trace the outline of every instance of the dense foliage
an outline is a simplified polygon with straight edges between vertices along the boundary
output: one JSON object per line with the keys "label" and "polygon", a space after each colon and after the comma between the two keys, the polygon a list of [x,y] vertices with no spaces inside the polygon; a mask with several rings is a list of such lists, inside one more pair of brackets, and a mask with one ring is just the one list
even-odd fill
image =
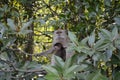
{"label": "dense foliage", "polygon": [[[120,0],[0,0],[0,80],[47,80],[103,80],[119,80],[120,70],[120,36],[119,32],[120,28]],[[76,51],[74,56],[64,62],[58,57],[55,55],[56,65],[52,66],[49,63],[49,58],[45,57],[38,57],[30,56],[29,54],[39,53],[50,48],[52,41],[52,34],[54,30],[60,28],[69,30],[69,37],[71,41],[68,51],[72,50]],[[48,72],[46,76],[42,76],[39,74],[44,73],[44,68]]]}

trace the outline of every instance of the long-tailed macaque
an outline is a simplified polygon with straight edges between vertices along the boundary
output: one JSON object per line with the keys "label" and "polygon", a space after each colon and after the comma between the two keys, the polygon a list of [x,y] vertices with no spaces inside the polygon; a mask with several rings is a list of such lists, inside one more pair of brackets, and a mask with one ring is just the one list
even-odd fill
{"label": "long-tailed macaque", "polygon": [[69,47],[70,40],[68,36],[68,32],[65,30],[58,29],[58,31],[57,29],[54,33],[53,40],[53,46],[57,43],[61,43],[62,44],[64,49],[65,49],[66,53],[66,59],[70,58],[72,55],[73,57],[74,51],[72,51],[68,50],[68,45]]}
{"label": "long-tailed macaque", "polygon": [[[66,47],[67,49],[69,42],[70,44],[70,41],[67,34],[67,32],[68,31],[59,29],[55,31],[54,30],[53,43],[52,48],[51,48],[48,50],[39,54],[34,54],[37,56],[45,56],[51,53],[51,54],[54,53],[52,54],[60,57],[65,61],[67,57],[68,58],[71,57],[73,54],[74,53],[70,51],[68,52],[66,51]],[[51,63],[54,64],[54,60],[51,60]]]}
{"label": "long-tailed macaque", "polygon": [[62,44],[61,43],[57,43],[54,45],[54,49],[56,50],[53,50],[57,52],[53,53],[57,56],[61,57],[65,62],[66,58],[66,51]]}

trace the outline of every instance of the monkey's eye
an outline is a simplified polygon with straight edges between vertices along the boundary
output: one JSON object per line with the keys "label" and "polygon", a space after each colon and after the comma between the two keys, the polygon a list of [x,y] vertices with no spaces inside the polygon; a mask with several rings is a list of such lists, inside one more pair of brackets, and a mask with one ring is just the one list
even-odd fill
{"label": "monkey's eye", "polygon": [[57,31],[56,34],[58,34],[62,33],[62,31]]}

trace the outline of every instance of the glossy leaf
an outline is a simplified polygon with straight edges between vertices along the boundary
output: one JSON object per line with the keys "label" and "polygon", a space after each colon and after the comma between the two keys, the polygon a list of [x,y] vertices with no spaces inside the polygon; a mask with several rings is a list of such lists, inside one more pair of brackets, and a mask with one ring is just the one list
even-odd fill
{"label": "glossy leaf", "polygon": [[31,21],[24,23],[22,26],[21,31],[26,30],[32,23],[32,21]]}
{"label": "glossy leaf", "polygon": [[120,17],[115,17],[114,19],[116,24],[119,25],[120,25]]}
{"label": "glossy leaf", "polygon": [[73,43],[78,44],[77,40],[76,35],[69,31],[68,34],[68,35],[70,39]]}
{"label": "glossy leaf", "polygon": [[10,28],[10,29],[15,31],[16,29],[16,27],[13,20],[11,19],[7,19],[7,23]]}
{"label": "glossy leaf", "polygon": [[54,76],[58,76],[59,75],[57,71],[57,70],[50,66],[41,66],[49,73],[47,74],[52,74]]}
{"label": "glossy leaf", "polygon": [[88,40],[89,45],[92,47],[93,47],[95,40],[95,33],[93,31]]}
{"label": "glossy leaf", "polygon": [[100,73],[100,71],[97,71],[97,72],[89,74],[86,79],[89,80],[109,80],[107,78]]}

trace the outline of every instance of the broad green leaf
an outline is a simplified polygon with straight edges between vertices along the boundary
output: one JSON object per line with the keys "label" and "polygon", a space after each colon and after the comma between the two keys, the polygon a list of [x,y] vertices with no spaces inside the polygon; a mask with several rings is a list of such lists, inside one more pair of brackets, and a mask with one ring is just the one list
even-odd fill
{"label": "broad green leaf", "polygon": [[104,44],[104,40],[100,39],[101,40],[98,40],[95,44],[94,48],[97,49],[98,48]]}
{"label": "broad green leaf", "polygon": [[117,39],[117,41],[116,39],[114,43],[116,48],[120,50],[120,39]]}
{"label": "broad green leaf", "polygon": [[55,60],[55,64],[60,67],[63,68],[64,64],[64,63],[63,59],[59,57],[54,55],[55,56],[53,56]]}
{"label": "broad green leaf", "polygon": [[23,69],[27,69],[30,63],[29,61],[24,62],[26,63],[20,68]]}
{"label": "broad green leaf", "polygon": [[5,31],[5,27],[1,22],[0,25],[0,38],[1,40]]}
{"label": "broad green leaf", "polygon": [[78,44],[78,42],[76,41],[78,41],[76,36],[72,31],[71,33],[69,30],[68,35],[70,39],[73,43]]}
{"label": "broad green leaf", "polygon": [[103,37],[106,39],[106,38],[111,40],[112,39],[112,35],[111,32],[107,31],[109,30],[102,29],[101,32]]}
{"label": "broad green leaf", "polygon": [[119,71],[115,73],[114,72],[113,80],[119,80],[120,78],[120,71]]}
{"label": "broad green leaf", "polygon": [[73,47],[76,49],[73,49],[80,53],[82,51],[82,47],[80,45]]}
{"label": "broad green leaf", "polygon": [[14,22],[12,19],[7,19],[7,22],[8,26],[12,29],[10,30],[14,30],[15,32],[16,28]]}
{"label": "broad green leaf", "polygon": [[36,63],[38,62],[33,61],[29,63],[27,67],[27,68],[32,69],[41,69],[41,64]]}
{"label": "broad green leaf", "polygon": [[77,65],[74,65],[65,70],[64,74],[67,75],[71,73],[76,72],[79,68],[81,66]]}
{"label": "broad green leaf", "polygon": [[43,78],[38,78],[35,80],[46,80]]}
{"label": "broad green leaf", "polygon": [[88,72],[81,72],[83,73],[78,73],[76,74],[77,80],[85,80],[87,73]]}
{"label": "broad green leaf", "polygon": [[75,50],[76,44],[75,46],[72,42],[71,44],[69,44],[68,48],[66,50],[67,54],[68,53]]}
{"label": "broad green leaf", "polygon": [[44,77],[48,80],[59,80],[59,76],[55,76],[54,74],[48,74]]}
{"label": "broad green leaf", "polygon": [[74,77],[76,72],[79,71],[81,71],[87,67],[87,65],[84,65],[80,64],[82,65],[74,65],[65,70],[64,75],[63,73],[64,77],[69,78],[70,78]]}
{"label": "broad green leaf", "polygon": [[18,33],[19,34],[23,34],[24,35],[32,32],[32,30],[23,30]]}
{"label": "broad green leaf", "polygon": [[100,73],[100,71],[96,71],[95,73],[90,73],[86,78],[86,80],[109,80],[107,78]]}
{"label": "broad green leaf", "polygon": [[81,42],[82,45],[86,45],[89,38],[90,37],[85,37],[87,38],[84,38]]}
{"label": "broad green leaf", "polygon": [[82,55],[78,58],[77,63],[81,63],[82,62],[86,59],[87,55],[86,53],[86,55],[84,54]]}
{"label": "broad green leaf", "polygon": [[120,17],[115,17],[114,19],[116,24],[119,25],[120,25]]}
{"label": "broad green leaf", "polygon": [[9,11],[8,5],[6,3],[3,7],[3,8],[5,12]]}
{"label": "broad green leaf", "polygon": [[30,21],[25,23],[22,25],[22,27],[20,31],[26,30],[32,23],[34,21]]}
{"label": "broad green leaf", "polygon": [[93,55],[95,52],[96,51],[92,48],[90,48],[86,46],[82,48],[81,51],[82,52],[89,55]]}
{"label": "broad green leaf", "polygon": [[4,65],[0,63],[0,70]]}
{"label": "broad green leaf", "polygon": [[106,50],[109,46],[111,44],[108,43],[106,44],[104,44],[97,48],[96,49],[97,51],[101,51]]}
{"label": "broad green leaf", "polygon": [[59,75],[61,72],[62,74],[64,70],[63,66],[64,68],[64,61],[59,57],[54,55],[53,58],[55,61],[55,63],[51,66],[54,68],[58,71]]}
{"label": "broad green leaf", "polygon": [[7,54],[8,53],[1,53],[0,56],[1,59],[7,61],[5,60],[9,60],[9,58]]}
{"label": "broad green leaf", "polygon": [[112,57],[112,50],[110,49],[111,50],[106,50],[106,54],[108,60],[109,59]]}
{"label": "broad green leaf", "polygon": [[63,74],[65,78],[69,79],[75,76],[74,71],[75,73],[78,69],[79,65],[74,65],[72,66],[67,69],[66,68]]}
{"label": "broad green leaf", "polygon": [[42,68],[46,70],[48,73],[49,74],[53,74],[54,76],[58,76],[59,75],[57,70],[54,68],[50,66],[42,66]]}
{"label": "broad green leaf", "polygon": [[95,39],[95,33],[93,31],[88,40],[89,45],[92,47],[94,45]]}
{"label": "broad green leaf", "polygon": [[114,40],[119,37],[118,28],[116,27],[114,27],[113,31],[112,29],[113,40]]}
{"label": "broad green leaf", "polygon": [[65,62],[64,69],[67,69],[71,66],[72,58],[68,58]]}
{"label": "broad green leaf", "polygon": [[111,0],[104,0],[104,3],[105,5],[110,7],[111,5],[110,4]]}
{"label": "broad green leaf", "polygon": [[75,70],[80,66],[78,65],[74,65],[65,70],[66,75],[70,73],[77,71]]}

